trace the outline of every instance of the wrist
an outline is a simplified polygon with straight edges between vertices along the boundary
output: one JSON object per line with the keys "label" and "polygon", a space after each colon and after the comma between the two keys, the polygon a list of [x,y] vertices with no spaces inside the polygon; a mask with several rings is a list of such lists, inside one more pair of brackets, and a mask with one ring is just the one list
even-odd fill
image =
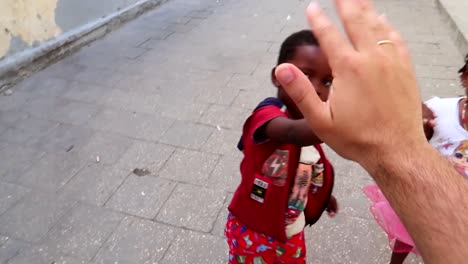
{"label": "wrist", "polygon": [[[371,176],[377,182],[379,182],[381,177],[386,178],[383,180],[390,180],[394,178],[402,176],[407,180],[409,175],[404,171],[412,170],[415,164],[427,164],[428,156],[439,158],[440,154],[425,140],[418,140],[420,141],[407,142],[404,144],[393,145],[388,147],[381,147],[372,151],[368,151],[358,162]],[[421,161],[416,161],[419,159],[424,159]]]}

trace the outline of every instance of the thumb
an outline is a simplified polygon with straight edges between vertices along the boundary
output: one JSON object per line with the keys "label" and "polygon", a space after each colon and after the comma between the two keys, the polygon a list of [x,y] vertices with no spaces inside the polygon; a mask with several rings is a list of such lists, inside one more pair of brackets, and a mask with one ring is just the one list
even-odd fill
{"label": "thumb", "polygon": [[291,98],[296,104],[310,125],[315,130],[321,130],[331,123],[331,115],[328,103],[322,101],[317,94],[313,85],[305,75],[296,66],[286,63],[278,66],[275,71],[276,78],[281,84]]}

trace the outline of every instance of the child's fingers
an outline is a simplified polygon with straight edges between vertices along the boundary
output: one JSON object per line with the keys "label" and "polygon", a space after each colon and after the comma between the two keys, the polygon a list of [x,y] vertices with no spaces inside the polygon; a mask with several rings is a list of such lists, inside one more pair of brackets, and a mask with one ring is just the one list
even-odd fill
{"label": "child's fingers", "polygon": [[338,204],[336,198],[333,196],[332,196],[326,210],[328,215],[331,217],[334,217],[338,212]]}
{"label": "child's fingers", "polygon": [[436,121],[433,119],[423,118],[423,124],[424,126],[428,126],[432,128],[434,128],[436,125]]}

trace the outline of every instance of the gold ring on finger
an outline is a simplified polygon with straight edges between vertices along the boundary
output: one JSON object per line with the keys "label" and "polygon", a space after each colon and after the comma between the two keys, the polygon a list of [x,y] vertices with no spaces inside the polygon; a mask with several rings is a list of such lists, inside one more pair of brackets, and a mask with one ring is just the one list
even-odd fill
{"label": "gold ring on finger", "polygon": [[390,40],[381,40],[377,42],[377,45],[394,44],[395,43]]}

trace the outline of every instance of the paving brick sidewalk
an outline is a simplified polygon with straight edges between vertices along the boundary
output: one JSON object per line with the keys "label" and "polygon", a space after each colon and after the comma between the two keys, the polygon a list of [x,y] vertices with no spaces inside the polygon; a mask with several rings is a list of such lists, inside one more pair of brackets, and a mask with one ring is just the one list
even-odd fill
{"label": "paving brick sidewalk", "polygon": [[[307,1],[259,0],[173,0],[160,8],[137,19],[89,46],[36,74],[14,87],[12,96],[0,96],[0,263],[136,263],[225,263],[227,246],[222,235],[227,204],[239,180],[238,170],[240,155],[235,149],[243,120],[258,101],[276,92],[269,82],[270,71],[275,62],[280,43],[289,33],[306,27],[304,13]],[[323,218],[316,226],[307,229],[309,263],[385,263],[390,258],[386,238],[371,218],[367,208],[369,204],[360,189],[370,181],[365,172],[356,165],[330,154],[335,164],[337,173],[336,194],[341,204],[341,213],[334,219]],[[462,93],[458,86],[456,70],[460,65],[462,57],[449,37],[448,29],[432,1],[377,0],[377,5],[403,33],[413,53],[424,98],[434,95],[450,96]],[[330,10],[330,0],[324,5]],[[415,257],[410,263],[419,263]]]}

